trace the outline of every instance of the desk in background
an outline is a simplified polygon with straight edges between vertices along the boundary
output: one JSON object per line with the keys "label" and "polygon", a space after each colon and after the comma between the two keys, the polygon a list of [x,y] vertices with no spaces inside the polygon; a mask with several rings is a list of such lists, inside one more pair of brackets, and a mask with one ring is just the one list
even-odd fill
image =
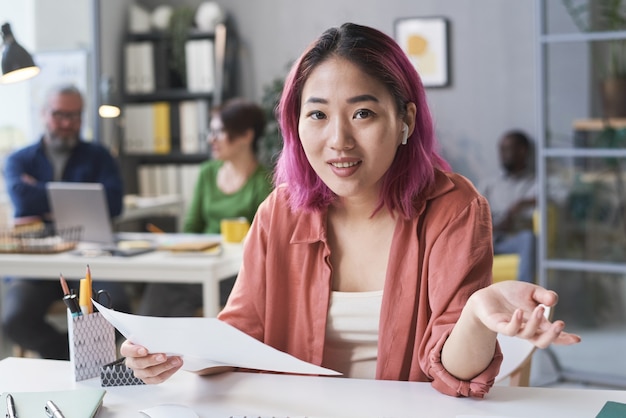
{"label": "desk in background", "polygon": [[[202,283],[204,316],[215,317],[220,310],[219,297],[219,282],[238,273],[242,260],[243,253],[242,244],[223,244],[223,251],[220,255],[194,254],[190,253],[176,254],[164,251],[156,251],[130,257],[120,257],[102,256],[88,257],[76,255],[69,252],[54,254],[0,254],[0,277],[11,276],[26,278],[42,278],[58,281],[60,272],[68,279],[76,279],[84,276],[86,265],[90,266],[94,280],[134,282]],[[184,234],[158,234],[160,240],[179,239]],[[154,234],[133,234],[126,235],[130,239],[154,238]],[[204,236],[210,238],[210,234]]]}
{"label": "desk in background", "polygon": [[[236,416],[317,417],[367,418],[394,417],[455,418],[459,416],[523,418],[534,417],[567,418],[594,418],[608,400],[626,403],[626,391],[505,387],[494,387],[485,399],[456,398],[440,394],[427,383],[384,381],[323,377],[233,372],[211,377],[203,377],[187,372],[179,372],[170,379],[159,385],[108,387],[98,418],[137,418],[143,416],[137,411],[161,404],[175,403],[189,406],[202,418],[211,418]],[[99,378],[73,383],[69,362],[63,361],[17,358],[8,358],[0,361],[0,392],[59,390],[100,386]]]}
{"label": "desk in background", "polygon": [[124,208],[123,213],[115,221],[120,222],[144,218],[149,216],[168,215],[180,217],[182,213],[183,201],[181,197],[177,195],[168,195],[153,197],[143,197],[135,195],[126,195],[124,198]]}

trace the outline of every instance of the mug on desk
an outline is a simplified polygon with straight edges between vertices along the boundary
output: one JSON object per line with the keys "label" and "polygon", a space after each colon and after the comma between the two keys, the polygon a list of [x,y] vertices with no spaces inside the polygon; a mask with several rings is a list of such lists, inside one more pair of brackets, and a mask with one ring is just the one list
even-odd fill
{"label": "mug on desk", "polygon": [[226,218],[221,220],[221,232],[224,242],[231,243],[238,243],[242,241],[245,237],[250,227],[250,223],[248,221],[245,217],[240,217],[238,218]]}

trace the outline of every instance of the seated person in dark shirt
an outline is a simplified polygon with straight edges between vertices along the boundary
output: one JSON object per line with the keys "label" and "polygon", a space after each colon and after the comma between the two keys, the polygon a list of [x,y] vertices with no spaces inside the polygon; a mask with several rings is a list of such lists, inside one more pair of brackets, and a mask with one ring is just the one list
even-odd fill
{"label": "seated person in dark shirt", "polygon": [[[108,202],[110,215],[114,217],[122,212],[123,187],[120,172],[116,161],[105,148],[97,144],[86,142],[80,138],[83,104],[82,93],[75,87],[70,85],[56,86],[47,94],[42,111],[45,132],[37,142],[13,153],[7,159],[4,173],[8,191],[13,205],[16,221],[26,218],[42,220],[49,223],[53,221],[46,190],[46,183],[52,181],[79,182],[98,182],[104,185]],[[5,335],[25,349],[37,352],[42,358],[57,359],[69,359],[68,334],[59,331],[51,324],[46,321],[46,314],[54,301],[62,299],[63,293],[58,280],[38,280],[19,278],[6,278],[2,302],[2,324]],[[113,305],[116,310],[129,312],[129,299],[122,284],[94,281],[95,288],[107,290],[112,297]],[[59,272],[51,271],[50,276],[58,277]],[[78,290],[77,284],[69,284]]]}
{"label": "seated person in dark shirt", "polygon": [[493,240],[494,254],[517,254],[521,258],[518,268],[517,279],[527,282],[535,282],[536,258],[535,254],[536,238],[533,229],[533,214],[536,205],[537,187],[534,171],[529,163],[532,149],[530,139],[523,131],[509,131],[502,136],[499,143],[499,154],[502,171],[500,175],[484,180],[478,187],[479,191],[488,201],[491,209],[493,226]]}

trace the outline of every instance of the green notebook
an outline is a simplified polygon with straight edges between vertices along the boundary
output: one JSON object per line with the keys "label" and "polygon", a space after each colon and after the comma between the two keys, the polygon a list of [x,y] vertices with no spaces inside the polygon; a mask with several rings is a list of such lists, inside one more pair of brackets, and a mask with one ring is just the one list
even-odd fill
{"label": "green notebook", "polygon": [[103,398],[106,392],[105,389],[92,388],[81,388],[81,389],[58,391],[34,392],[8,392],[2,393],[0,400],[0,417],[6,417],[7,409],[6,395],[10,393],[13,398],[16,410],[17,416],[26,418],[31,417],[47,417],[44,408],[48,400],[52,400],[62,412],[66,418],[90,418],[95,417],[102,403]]}
{"label": "green notebook", "polygon": [[600,412],[595,418],[622,418],[626,416],[626,404],[610,401],[608,401],[604,406]]}

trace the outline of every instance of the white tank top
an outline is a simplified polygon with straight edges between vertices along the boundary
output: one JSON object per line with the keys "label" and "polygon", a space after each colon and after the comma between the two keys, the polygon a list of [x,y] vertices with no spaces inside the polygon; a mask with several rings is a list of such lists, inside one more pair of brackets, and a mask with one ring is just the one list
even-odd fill
{"label": "white tank top", "polygon": [[346,377],[369,379],[375,379],[376,368],[379,321],[383,290],[364,292],[341,292],[333,291],[331,295],[330,304],[327,321],[323,366],[341,372]]}

